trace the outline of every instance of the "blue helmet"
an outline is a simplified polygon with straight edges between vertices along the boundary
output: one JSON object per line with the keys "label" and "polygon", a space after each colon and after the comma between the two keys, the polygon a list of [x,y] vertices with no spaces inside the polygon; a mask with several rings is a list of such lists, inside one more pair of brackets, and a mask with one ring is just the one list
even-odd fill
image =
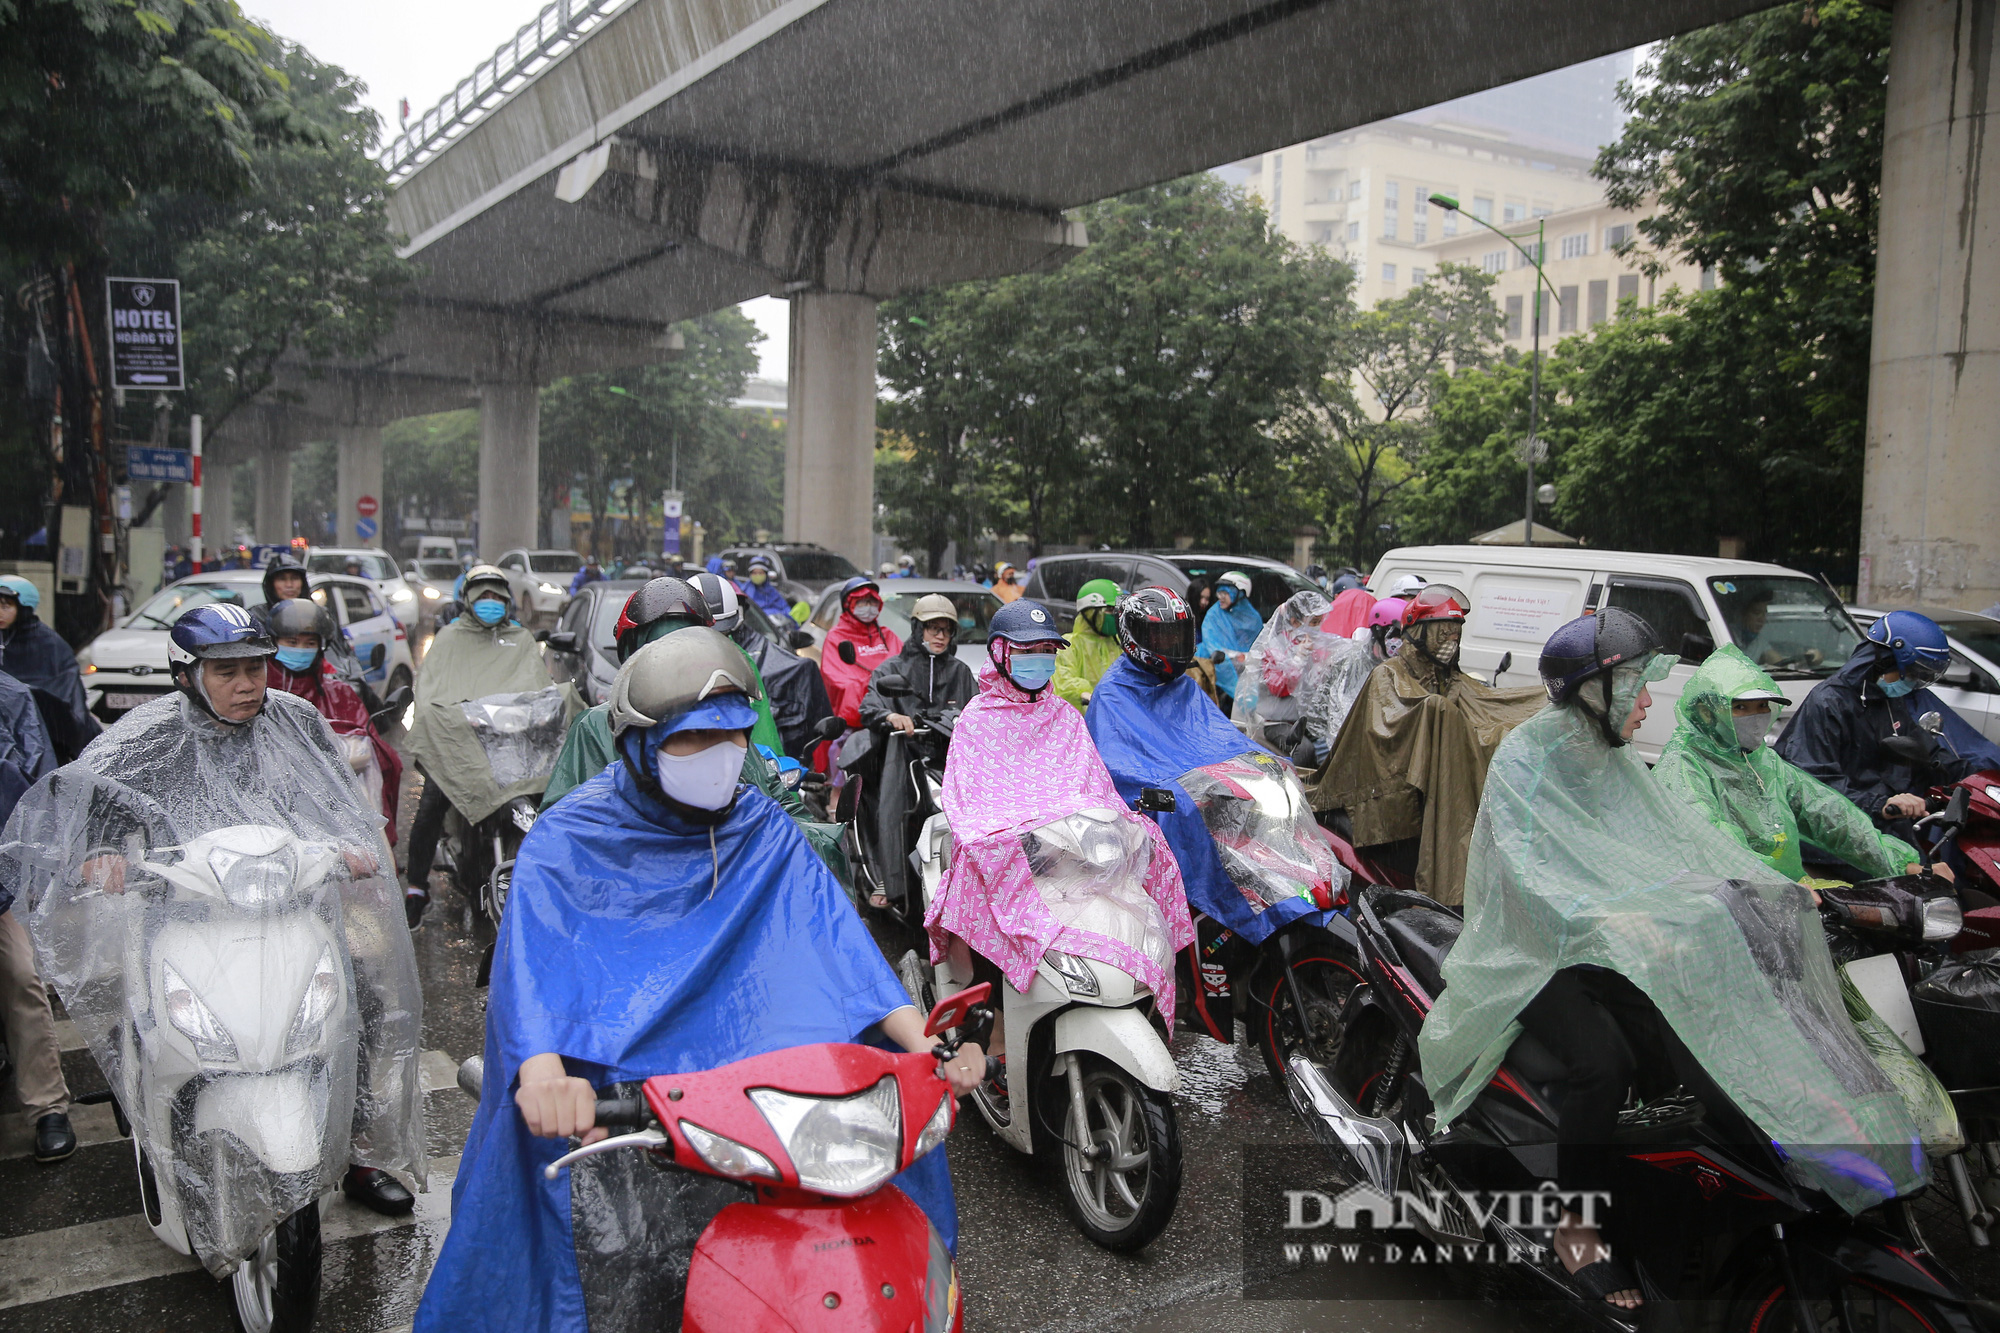
{"label": "blue helmet", "polygon": [[26,578],[11,575],[0,577],[0,597],[13,597],[23,609],[32,610],[38,607],[40,599],[39,587]]}
{"label": "blue helmet", "polygon": [[186,667],[199,660],[250,657],[269,657],[275,653],[276,645],[268,630],[258,623],[243,606],[232,603],[213,603],[194,608],[180,617],[171,628],[168,650],[170,667]]}
{"label": "blue helmet", "polygon": [[1868,628],[1866,637],[1893,658],[1894,669],[1921,687],[1934,683],[1950,664],[1950,651],[1946,634],[1936,622],[1921,614],[1910,611],[1892,611],[1880,617]]}
{"label": "blue helmet", "polygon": [[1559,628],[1546,643],[1540,657],[1539,672],[1552,701],[1559,705],[1569,703],[1582,683],[1623,663],[1633,662],[1662,648],[1658,635],[1646,621],[1631,612],[1615,607],[1605,607],[1593,614],[1574,619]]}
{"label": "blue helmet", "polygon": [[865,592],[871,594],[877,601],[881,600],[880,588],[875,579],[865,575],[856,575],[846,580],[842,587],[840,598],[840,604],[843,611],[850,610],[858,594]]}
{"label": "blue helmet", "polygon": [[991,639],[1021,644],[1048,641],[1067,643],[1067,639],[1057,628],[1054,616],[1038,602],[1020,597],[992,614],[989,626]]}

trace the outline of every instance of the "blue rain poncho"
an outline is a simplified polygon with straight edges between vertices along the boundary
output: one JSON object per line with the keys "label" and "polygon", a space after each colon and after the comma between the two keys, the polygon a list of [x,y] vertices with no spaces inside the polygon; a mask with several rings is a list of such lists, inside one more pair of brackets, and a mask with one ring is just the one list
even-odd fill
{"label": "blue rain poncho", "polygon": [[[1929,1170],[1913,1113],[1850,1020],[1812,897],[1654,782],[1632,747],[1610,748],[1597,718],[1572,705],[1548,707],[1512,731],[1493,757],[1474,829],[1465,876],[1466,925],[1443,964],[1444,988],[1419,1035],[1418,1050],[1441,1129],[1480,1094],[1522,1029],[1516,1018],[1558,969],[1589,964],[1619,972],[1640,988],[1733,1103],[1788,1155],[1790,1174],[1854,1212],[1922,1187]],[[1662,678],[1676,659],[1662,654],[1614,673],[1613,716],[1627,717],[1644,681]]]}
{"label": "blue rain poncho", "polygon": [[[1206,658],[1219,649],[1227,653],[1247,653],[1255,644],[1264,624],[1253,605],[1244,597],[1236,595],[1227,609],[1218,600],[1206,613],[1201,623],[1201,633],[1196,652],[1198,657]],[[1238,665],[1226,658],[1215,665],[1217,695],[1232,700],[1238,685]]]}
{"label": "blue rain poncho", "polygon": [[[681,820],[640,791],[625,765],[618,762],[542,814],[521,848],[492,966],[483,1090],[453,1190],[451,1227],[416,1318],[418,1330],[586,1330],[588,1324],[572,1226],[571,1171],[547,1182],[541,1169],[568,1149],[565,1140],[531,1137],[514,1101],[520,1065],[531,1056],[552,1051],[599,1088],[656,1075],[704,1070],[771,1051],[811,1043],[853,1041],[910,999],[841,889],[781,807],[754,789],[739,788],[736,808],[712,831]],[[949,1246],[957,1239],[948,1172],[939,1149],[895,1181],[923,1207]]]}
{"label": "blue rain poncho", "polygon": [[1309,916],[1322,920],[1327,915],[1308,899],[1294,896],[1256,911],[1232,880],[1198,806],[1179,779],[1190,770],[1241,755],[1269,753],[1237,731],[1186,673],[1166,683],[1121,656],[1098,682],[1086,714],[1086,724],[1120,795],[1130,806],[1144,787],[1165,787],[1175,791],[1178,809],[1155,816],[1180,867],[1189,905],[1256,944],[1290,921]]}
{"label": "blue rain poncho", "polygon": [[[4,823],[23,793],[54,766],[54,758],[31,690],[6,673],[0,673],[0,826]],[[6,910],[5,891],[0,889],[0,913]]]}

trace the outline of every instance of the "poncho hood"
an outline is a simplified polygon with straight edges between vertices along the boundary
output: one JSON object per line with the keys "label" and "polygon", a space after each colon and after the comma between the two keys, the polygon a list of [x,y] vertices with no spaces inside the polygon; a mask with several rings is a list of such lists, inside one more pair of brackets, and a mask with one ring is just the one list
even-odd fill
{"label": "poncho hood", "polygon": [[[831,707],[851,728],[861,726],[859,707],[873,670],[902,650],[903,642],[899,636],[879,623],[866,625],[844,610],[823,642],[820,665]],[[852,645],[856,661],[851,665],[842,660],[837,648],[844,643]]]}
{"label": "poncho hood", "polygon": [[[1520,1031],[1516,1016],[1559,968],[1590,964],[1620,972],[1647,994],[1676,1033],[1744,1113],[1787,1152],[1793,1174],[1854,1212],[1919,1186],[1927,1174],[1917,1126],[1903,1101],[1850,1023],[1811,897],[1652,783],[1632,747],[1610,748],[1596,719],[1573,707],[1552,707],[1514,729],[1495,754],[1472,836],[1465,883],[1466,926],[1443,965],[1445,986],[1419,1037],[1422,1068],[1443,1126],[1480,1093]],[[1646,668],[1651,678],[1662,677],[1675,659],[1661,655]],[[1628,705],[1642,682],[1635,674],[1615,695]]]}
{"label": "poncho hood", "polygon": [[[661,1074],[694,1071],[801,1044],[854,1041],[910,999],[840,888],[781,809],[759,792],[744,791],[727,820],[712,829],[684,822],[638,790],[624,766],[616,764],[544,813],[523,843],[492,969],[482,1094],[453,1191],[453,1224],[415,1321],[417,1329],[585,1330],[587,1319],[575,1254],[570,1173],[547,1182],[540,1169],[568,1149],[565,1141],[530,1137],[513,1100],[521,1065],[531,1055],[554,1052],[600,1088]],[[933,1154],[897,1180],[950,1237],[949,1189],[941,1154]]]}
{"label": "poncho hood", "polygon": [[1365,589],[1353,588],[1336,595],[1321,625],[1325,632],[1350,639],[1355,632],[1365,627],[1377,599]]}

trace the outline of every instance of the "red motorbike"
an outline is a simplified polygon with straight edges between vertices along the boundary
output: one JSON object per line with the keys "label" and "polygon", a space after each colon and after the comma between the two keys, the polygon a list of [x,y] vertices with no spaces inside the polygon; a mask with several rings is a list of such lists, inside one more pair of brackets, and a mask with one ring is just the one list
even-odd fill
{"label": "red motorbike", "polygon": [[[696,1243],[687,1278],[682,1326],[687,1333],[792,1333],[809,1329],[883,1333],[961,1333],[963,1317],[955,1263],[923,1211],[902,1192],[882,1187],[949,1136],[957,1106],[938,1068],[961,1043],[944,1040],[928,1054],[901,1054],[853,1044],[827,1043],[784,1049],[698,1073],[649,1077],[640,1097],[598,1101],[597,1123],[623,1132],[567,1154],[544,1169],[552,1181],[566,1165],[599,1154],[634,1148],[669,1159],[674,1167],[751,1185],[756,1201],[731,1203],[716,1214]],[[926,1035],[990,1023],[990,986],[983,983],[955,993],[931,1011]]]}

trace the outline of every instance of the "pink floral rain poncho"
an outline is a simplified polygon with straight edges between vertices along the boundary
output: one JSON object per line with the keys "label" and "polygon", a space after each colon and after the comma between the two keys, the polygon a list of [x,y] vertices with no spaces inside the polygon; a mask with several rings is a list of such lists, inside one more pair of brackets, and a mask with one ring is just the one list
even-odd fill
{"label": "pink floral rain poncho", "polygon": [[[1078,713],[1049,689],[1032,698],[988,664],[979,673],[981,693],[964,708],[954,733],[942,800],[953,835],[952,858],[926,918],[934,963],[941,960],[953,934],[998,966],[1010,985],[1025,992],[1044,954],[1052,949],[1115,966],[1149,986],[1170,1024],[1175,1009],[1173,955],[1193,942],[1194,934],[1179,868],[1156,823],[1131,811],[1121,799]],[[1127,865],[1145,861],[1143,880],[1134,884],[1129,874],[1085,882],[1094,897],[1087,912],[1076,911],[1078,881],[1060,885],[1045,875],[1039,885],[1024,836],[1081,811],[1111,816],[1108,827],[1132,849]],[[1092,922],[1116,922],[1115,935],[1085,928]]]}

